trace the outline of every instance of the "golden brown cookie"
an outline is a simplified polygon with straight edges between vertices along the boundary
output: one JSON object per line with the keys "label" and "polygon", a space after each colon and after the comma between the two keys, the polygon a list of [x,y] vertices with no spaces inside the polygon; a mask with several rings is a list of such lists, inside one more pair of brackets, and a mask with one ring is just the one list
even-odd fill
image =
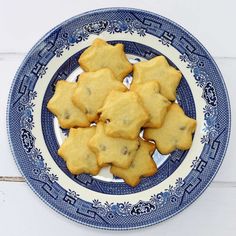
{"label": "golden brown cookie", "polygon": [[132,70],[132,65],[128,60],[125,54],[124,49],[124,45],[119,43],[120,44],[113,45],[115,46],[109,44],[105,41],[101,39],[97,38],[93,42],[91,46],[84,51],[81,55],[79,59],[79,63],[83,70],[89,72],[96,71],[102,68],[108,68],[112,70],[117,80],[122,81],[126,75],[127,76]]}
{"label": "golden brown cookie", "polygon": [[146,177],[154,175],[157,171],[157,167],[153,159],[152,160],[152,155],[155,149],[155,145],[152,143],[140,139],[140,146],[137,152],[136,153],[135,157],[129,168],[125,169],[114,166],[112,166],[110,170],[112,174],[123,179],[129,185],[133,187],[134,187],[140,182],[141,178],[142,177]]}
{"label": "golden brown cookie", "polygon": [[101,122],[100,121],[97,125],[96,129],[96,133],[91,139],[89,142],[89,147],[96,153],[99,166],[103,166],[109,164],[111,164],[118,167],[124,168],[128,168],[133,160],[136,152],[137,151],[139,147],[139,143],[138,139],[133,140],[120,138],[114,138],[105,134],[105,132],[104,128],[105,124]]}
{"label": "golden brown cookie", "polygon": [[163,96],[159,93],[159,85],[157,81],[147,81],[147,82],[140,84],[134,84],[131,89],[131,90],[136,92],[140,97],[143,103],[144,108],[145,108],[149,115],[149,119],[144,125],[144,127],[159,128],[162,124],[166,115],[167,111],[167,109],[171,103],[170,103],[168,99]]}
{"label": "golden brown cookie", "polygon": [[105,122],[105,131],[107,135],[114,137],[120,137],[130,139],[136,139],[138,136],[141,128],[147,121],[149,117],[147,113],[141,104],[140,98],[138,96],[135,92],[128,91],[128,92],[112,91],[107,97],[103,106],[100,110],[101,114],[100,119],[101,121]]}
{"label": "golden brown cookie", "polygon": [[144,130],[144,139],[151,140],[155,141],[157,149],[160,153],[164,154],[168,154],[176,149],[176,148],[182,150],[186,150],[190,148],[192,144],[192,134],[194,133],[196,126],[196,120],[192,119],[185,115],[181,107],[177,103],[173,103],[169,108],[163,124],[160,128],[156,129],[152,128],[148,128]]}
{"label": "golden brown cookie", "polygon": [[93,175],[97,175],[100,169],[98,165],[96,156],[88,146],[88,143],[91,138],[95,133],[96,127],[90,127],[88,128],[76,128],[78,129],[72,128],[70,129],[69,136],[64,142],[61,146],[58,151],[58,155],[62,157],[65,160],[67,167],[71,173],[76,175],[80,174],[85,173]]}
{"label": "golden brown cookie", "polygon": [[72,96],[75,91],[77,87],[77,84],[72,82],[68,82],[63,80],[61,80],[57,82],[55,92],[53,96],[49,101],[47,105],[47,107],[58,119],[59,123],[62,128],[81,127],[88,127],[90,124],[85,114],[78,108],[72,103]]}
{"label": "golden brown cookie", "polygon": [[160,86],[160,93],[168,99],[172,101],[176,100],[176,90],[182,76],[181,72],[169,65],[165,57],[163,56],[158,56],[148,61],[140,62],[139,62],[134,65],[133,78],[133,84],[137,83],[141,83],[150,80],[157,80]]}
{"label": "golden brown cookie", "polygon": [[73,95],[72,99],[75,105],[81,109],[87,116],[90,122],[98,120],[98,111],[102,106],[107,96],[110,92],[112,90],[124,91],[127,89],[121,82],[116,80],[111,70],[107,68],[103,68],[95,72],[85,72],[80,75],[78,82],[78,86]]}

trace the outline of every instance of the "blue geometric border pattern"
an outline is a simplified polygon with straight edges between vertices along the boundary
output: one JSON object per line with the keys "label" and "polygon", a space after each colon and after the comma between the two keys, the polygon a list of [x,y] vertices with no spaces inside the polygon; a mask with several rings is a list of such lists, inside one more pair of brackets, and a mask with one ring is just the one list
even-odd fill
{"label": "blue geometric border pattern", "polygon": [[[54,130],[53,120],[53,116],[46,107],[49,100],[54,94],[55,85],[58,80],[66,79],[79,66],[77,61],[83,50],[81,50],[64,62],[60,68],[56,71],[47,87],[44,97],[43,102],[41,116],[41,121],[45,142],[51,155],[55,162],[65,174],[77,183],[91,190],[108,194],[113,194],[118,195],[129,194],[143,191],[160,183],[172,174],[179,166],[187,155],[187,151],[175,150],[169,157],[164,164],[159,167],[158,171],[154,176],[143,179],[139,185],[134,188],[129,186],[123,182],[113,182],[103,181],[93,177],[93,176],[84,174],[75,176],[69,172],[63,159],[58,156],[57,151],[59,147]],[[196,115],[194,99],[186,79],[183,77],[177,92],[178,96],[178,103],[181,104],[186,114],[195,119]],[[161,53],[145,45],[133,42],[125,41],[112,41],[111,44],[119,43],[123,43],[125,46],[126,53],[140,57],[145,56],[149,59],[153,57],[161,54]],[[173,66],[175,66],[169,59],[169,63]]]}
{"label": "blue geometric border pattern", "polygon": [[[227,147],[230,131],[230,106],[226,88],[221,75],[212,58],[203,46],[190,34],[181,27],[167,19],[149,12],[133,9],[112,8],[89,12],[75,17],[56,27],[42,38],[30,51],[17,72],[11,89],[8,103],[7,118],[9,140],[16,163],[30,186],[38,196],[54,209],[71,219],[86,225],[107,229],[132,229],[151,225],[162,221],[176,214],[192,203],[207,187],[217,172],[223,159]],[[87,39],[91,35],[99,35],[103,30],[113,34],[124,32],[131,35],[135,32],[141,37],[150,34],[158,37],[161,43],[167,47],[171,46],[177,49],[181,55],[180,59],[186,62],[188,67],[194,75],[196,83],[202,90],[202,96],[206,103],[204,110],[204,115],[206,134],[202,139],[204,147],[200,156],[196,157],[192,164],[192,170],[185,179],[177,178],[175,186],[171,186],[163,192],[154,194],[148,201],[138,200],[135,205],[128,202],[118,203],[102,203],[97,199],[90,203],[80,199],[79,193],[70,190],[66,190],[59,185],[56,177],[47,166],[39,148],[35,146],[35,138],[31,132],[34,127],[34,105],[33,101],[37,94],[34,90],[35,85],[47,71],[47,65],[52,58],[62,56],[63,51],[80,42]]]}

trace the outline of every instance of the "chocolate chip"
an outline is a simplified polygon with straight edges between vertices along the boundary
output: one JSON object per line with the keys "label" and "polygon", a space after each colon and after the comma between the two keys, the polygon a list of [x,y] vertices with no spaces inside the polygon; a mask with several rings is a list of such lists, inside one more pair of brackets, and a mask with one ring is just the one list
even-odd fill
{"label": "chocolate chip", "polygon": [[92,92],[91,89],[87,87],[86,86],[86,90],[89,96],[90,94],[91,96]]}
{"label": "chocolate chip", "polygon": [[101,151],[105,151],[106,150],[106,146],[102,144],[100,144],[99,147]]}
{"label": "chocolate chip", "polygon": [[65,111],[64,115],[64,119],[69,119],[70,117],[70,113],[67,111]]}
{"label": "chocolate chip", "polygon": [[178,129],[183,130],[187,129],[186,128],[186,126],[182,126]]}
{"label": "chocolate chip", "polygon": [[134,168],[135,166],[134,162],[132,162],[130,166],[130,168]]}
{"label": "chocolate chip", "polygon": [[140,143],[138,143],[136,150],[137,151],[140,147]]}
{"label": "chocolate chip", "polygon": [[90,110],[86,108],[84,110],[85,115],[86,114],[91,114],[91,110]]}
{"label": "chocolate chip", "polygon": [[121,152],[123,155],[127,155],[128,153],[128,149],[125,145],[121,150]]}

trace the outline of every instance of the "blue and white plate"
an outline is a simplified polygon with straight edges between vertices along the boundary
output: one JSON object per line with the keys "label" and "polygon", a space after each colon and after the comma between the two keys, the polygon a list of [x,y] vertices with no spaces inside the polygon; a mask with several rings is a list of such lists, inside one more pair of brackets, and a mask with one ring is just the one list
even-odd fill
{"label": "blue and white plate", "polygon": [[[38,42],[27,55],[16,74],[10,93],[7,113],[9,141],[18,167],[30,186],[41,199],[55,210],[67,217],[83,224],[99,228],[121,230],[138,228],[158,223],[178,213],[192,203],[206,188],[212,180],[221,165],[227,147],[230,130],[230,109],[229,100],[222,76],[214,61],[205,48],[189,33],[180,26],[169,20],[156,14],[137,9],[117,8],[112,8],[93,11],[71,18],[53,29]],[[113,44],[120,42],[124,44],[127,57],[133,62],[150,59],[158,55],[163,55],[168,59],[170,64],[179,69],[183,73],[183,78],[178,88],[177,95],[177,100],[188,116],[197,119],[197,128],[193,140],[193,145],[189,151],[175,151],[169,155],[164,156],[156,152],[154,158],[160,170],[154,176],[143,179],[137,187],[133,188],[126,185],[123,181],[112,176],[107,168],[97,176],[93,177],[86,174],[75,176],[69,173],[64,162],[57,154],[57,149],[67,135],[69,131],[60,129],[57,120],[46,108],[46,104],[53,94],[56,82],[60,80],[74,81],[81,70],[77,62],[80,55],[91,43],[97,36]],[[125,83],[130,83],[131,76],[127,76]]]}

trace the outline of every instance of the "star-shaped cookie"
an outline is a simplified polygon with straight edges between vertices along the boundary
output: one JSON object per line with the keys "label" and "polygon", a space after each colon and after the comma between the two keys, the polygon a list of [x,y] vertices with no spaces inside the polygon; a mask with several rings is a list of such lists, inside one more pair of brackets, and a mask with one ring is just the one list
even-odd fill
{"label": "star-shaped cookie", "polygon": [[124,49],[124,45],[122,44],[111,45],[109,44],[105,41],[101,39],[97,38],[93,42],[91,46],[82,53],[79,59],[79,63],[83,70],[88,72],[89,71],[96,71],[102,68],[108,68],[112,70],[117,80],[122,81],[126,75],[127,76],[132,70],[132,65],[128,60],[125,54]]}
{"label": "star-shaped cookie", "polygon": [[111,164],[118,167],[124,168],[128,168],[133,160],[136,152],[137,151],[139,147],[139,143],[138,139],[130,140],[132,139],[114,138],[105,134],[104,126],[105,124],[101,122],[100,121],[97,125],[96,130],[96,134],[93,136],[89,142],[89,147],[96,153],[99,166],[103,166],[109,164]]}
{"label": "star-shaped cookie", "polygon": [[140,182],[141,178],[142,177],[146,177],[154,175],[157,171],[157,167],[153,159],[152,160],[152,155],[155,149],[155,145],[154,144],[140,139],[140,146],[137,152],[136,153],[135,157],[129,168],[125,169],[114,166],[112,166],[110,170],[112,174],[123,179],[129,185],[133,187],[134,187]]}
{"label": "star-shaped cookie", "polygon": [[59,123],[62,128],[81,127],[88,127],[90,124],[85,114],[78,108],[73,104],[72,100],[72,96],[74,93],[77,87],[77,83],[64,81],[65,80],[61,80],[57,82],[55,92],[53,96],[49,101],[47,105],[47,107],[58,119]]}
{"label": "star-shaped cookie", "polygon": [[125,91],[127,88],[123,84],[123,83],[115,79],[113,72],[109,68],[104,68],[94,72],[85,72],[80,75],[78,82],[78,86],[73,95],[72,99],[75,105],[81,109],[85,113],[88,118],[90,122],[96,121],[98,118],[98,111],[102,106],[107,96],[110,92],[112,90]]}
{"label": "star-shaped cookie", "polygon": [[158,56],[150,60],[137,63],[134,66],[133,77],[133,83],[139,83],[144,82],[150,80],[157,80],[160,86],[160,93],[164,96],[171,101],[174,101],[176,98],[176,90],[182,76],[181,72],[169,65],[165,57],[163,56]]}
{"label": "star-shaped cookie", "polygon": [[126,92],[114,91],[113,89],[107,97],[103,106],[100,110],[101,114],[100,119],[101,121],[105,122],[105,131],[107,135],[115,137],[120,137],[130,139],[136,139],[138,136],[141,128],[147,121],[149,117],[147,113],[143,107],[140,99],[136,93],[131,91]]}
{"label": "star-shaped cookie", "polygon": [[96,127],[90,127],[88,128],[76,128],[78,129],[72,128],[70,129],[69,136],[64,142],[61,146],[58,151],[58,155],[62,157],[65,160],[67,167],[71,173],[76,175],[84,173],[94,175],[98,174],[100,168],[98,165],[96,156],[91,150],[88,146],[88,143],[91,138],[95,133]]}
{"label": "star-shaped cookie", "polygon": [[157,149],[160,153],[164,154],[168,154],[175,150],[176,148],[182,150],[186,150],[190,148],[192,143],[192,134],[194,133],[196,126],[196,120],[192,119],[185,115],[181,107],[177,103],[173,103],[169,108],[163,124],[159,129],[148,128],[144,130],[144,139],[151,140],[155,141]]}
{"label": "star-shaped cookie", "polygon": [[145,108],[149,115],[149,119],[144,125],[144,127],[159,128],[162,124],[164,120],[165,116],[167,112],[167,109],[171,103],[170,102],[170,101],[159,93],[159,85],[157,81],[147,81],[147,82],[140,84],[134,84],[131,88],[131,90],[135,91],[140,97],[143,103],[144,108]]}

